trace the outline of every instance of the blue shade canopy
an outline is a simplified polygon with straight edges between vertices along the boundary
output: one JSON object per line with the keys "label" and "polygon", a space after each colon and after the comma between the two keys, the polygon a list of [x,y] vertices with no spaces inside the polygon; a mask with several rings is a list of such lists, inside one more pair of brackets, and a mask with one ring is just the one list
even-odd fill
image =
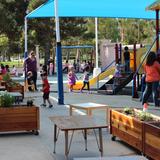
{"label": "blue shade canopy", "polygon": [[160,0],[156,0],[156,1],[147,7],[146,10],[160,10]]}
{"label": "blue shade canopy", "polygon": [[[151,11],[147,11],[144,9],[155,1],[156,0],[58,0],[58,13],[59,17],[98,17],[119,18],[134,18],[151,19],[155,19],[155,13]],[[30,13],[25,17],[29,18],[39,18],[50,17],[54,17],[54,0],[48,0],[48,1]]]}

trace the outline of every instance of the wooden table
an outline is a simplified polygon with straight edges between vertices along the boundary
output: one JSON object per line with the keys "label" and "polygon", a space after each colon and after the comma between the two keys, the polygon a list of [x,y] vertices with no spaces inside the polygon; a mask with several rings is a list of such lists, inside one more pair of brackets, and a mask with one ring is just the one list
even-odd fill
{"label": "wooden table", "polygon": [[[95,131],[95,129],[98,129],[99,133],[99,143],[98,148],[99,146],[99,151],[101,152],[101,156],[103,156],[103,147],[102,132],[102,128],[106,128],[109,126],[102,124],[104,125],[97,124],[91,116],[79,115],[77,116],[57,116],[49,117],[52,122],[54,123],[54,152],[55,154],[56,146],[56,142],[58,138],[58,134],[56,134],[60,132],[57,132],[57,128],[64,132],[65,136],[65,155],[67,160],[68,158],[69,151],[71,144],[72,140],[74,131],[79,130],[80,130],[84,131],[85,147],[86,151],[87,149],[87,130],[89,129],[93,129]],[[71,134],[70,143],[68,140],[68,132],[71,131],[72,131],[72,136]],[[93,132],[95,133],[97,132]]]}
{"label": "wooden table", "polygon": [[109,107],[107,105],[95,103],[89,102],[88,103],[84,103],[72,104],[68,105],[70,106],[70,115],[74,114],[73,113],[73,110],[76,109],[85,110],[87,114],[87,115],[92,116],[92,111],[95,110],[102,110],[102,109],[106,110],[106,124],[108,124],[108,115],[109,117],[108,109]]}

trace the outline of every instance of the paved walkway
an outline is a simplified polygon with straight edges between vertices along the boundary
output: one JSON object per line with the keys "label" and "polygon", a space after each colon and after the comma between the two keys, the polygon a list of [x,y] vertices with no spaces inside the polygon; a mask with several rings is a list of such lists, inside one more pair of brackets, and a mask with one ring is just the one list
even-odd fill
{"label": "paved walkway", "polygon": [[[75,92],[71,93],[68,93],[67,89],[64,85],[65,94],[64,92],[64,101],[66,105],[58,105],[56,100],[57,96],[57,88],[56,84],[52,84],[51,87],[52,92],[51,93],[51,97],[54,107],[52,108],[43,108],[45,107],[40,108],[40,132],[39,136],[34,136],[36,135],[22,133],[18,134],[6,134],[0,135],[0,160],[65,160],[64,153],[64,137],[63,133],[60,133],[58,142],[57,143],[57,153],[53,155],[53,125],[48,118],[49,116],[58,115],[69,115],[69,111],[66,104],[76,103],[89,102],[93,102],[98,103],[107,104],[114,107],[123,107],[127,106],[136,107],[138,106],[141,107],[141,103],[137,100],[132,100],[131,96],[123,95],[110,96],[108,95],[100,95],[93,91],[92,94]],[[73,160],[73,158],[94,157],[99,157],[100,155],[99,151],[98,151],[94,135],[91,133],[88,137],[88,151],[84,151],[84,141],[81,133],[79,132],[74,136],[70,152],[69,159]],[[120,156],[137,155],[137,153],[131,148],[125,144],[118,140],[114,142],[111,141],[111,137],[107,131],[103,129],[104,156],[108,157],[115,156]],[[27,97],[34,97],[34,102],[38,107],[42,102],[42,96],[41,92],[29,92],[25,94],[25,99],[23,103],[26,103]],[[156,109],[152,106],[150,106],[152,112],[160,116],[160,110]],[[102,118],[103,113],[97,112],[95,115]],[[79,113],[74,112],[78,115]]]}

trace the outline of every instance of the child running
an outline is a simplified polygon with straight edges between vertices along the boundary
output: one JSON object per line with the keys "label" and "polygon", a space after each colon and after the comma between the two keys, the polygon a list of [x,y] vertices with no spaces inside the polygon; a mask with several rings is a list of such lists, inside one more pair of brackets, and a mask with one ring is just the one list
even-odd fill
{"label": "child running", "polygon": [[89,92],[90,94],[90,90],[89,77],[90,73],[89,72],[89,67],[88,65],[85,69],[83,77],[83,85],[80,91],[82,92],[82,91],[87,84],[88,93]]}
{"label": "child running", "polygon": [[68,73],[68,82],[69,88],[69,92],[72,92],[73,91],[73,87],[76,83],[76,78],[78,81],[78,79],[74,71],[74,70],[73,66]]}
{"label": "child running", "polygon": [[47,74],[48,73],[44,72],[41,74],[43,89],[42,87],[43,97],[43,103],[44,104],[40,105],[46,107],[46,100],[47,100],[49,104],[49,108],[52,108],[53,106],[51,103],[50,98],[49,100],[50,86],[47,78]]}

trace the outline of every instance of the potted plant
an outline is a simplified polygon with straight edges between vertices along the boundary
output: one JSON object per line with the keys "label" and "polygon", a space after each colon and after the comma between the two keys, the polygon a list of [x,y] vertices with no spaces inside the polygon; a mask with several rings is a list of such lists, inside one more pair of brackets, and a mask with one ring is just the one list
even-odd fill
{"label": "potted plant", "polygon": [[125,109],[115,109],[117,110],[111,109],[110,112],[110,132],[112,135],[112,140],[115,140],[116,137],[118,137],[122,140],[135,148],[140,151],[143,151],[143,143],[144,135],[143,137],[144,130],[143,132],[144,126],[144,125],[147,121],[147,123],[152,122],[158,120],[153,115],[143,111],[127,107],[123,108]]}
{"label": "potted plant", "polygon": [[23,98],[24,98],[24,86],[20,84],[20,83],[10,79],[6,84],[6,90],[9,92],[20,92],[21,93]]}
{"label": "potted plant", "polygon": [[13,96],[12,96],[8,93],[4,91],[1,91],[0,94],[0,107],[11,107],[13,105],[14,101],[15,101]]}
{"label": "potted plant", "polygon": [[38,135],[39,125],[39,107],[33,105],[29,107],[26,105],[13,105],[15,99],[6,92],[0,92],[0,132],[23,131],[30,131],[37,135]]}

